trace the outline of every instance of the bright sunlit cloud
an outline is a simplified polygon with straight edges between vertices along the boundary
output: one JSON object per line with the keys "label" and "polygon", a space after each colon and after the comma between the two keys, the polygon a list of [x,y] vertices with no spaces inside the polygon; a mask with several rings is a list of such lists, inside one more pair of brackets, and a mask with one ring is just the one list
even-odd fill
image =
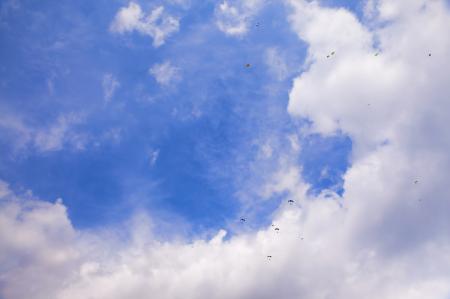
{"label": "bright sunlit cloud", "polygon": [[158,47],[164,44],[167,37],[178,31],[179,27],[179,19],[165,13],[163,6],[155,7],[147,16],[142,10],[139,4],[130,1],[128,7],[124,7],[119,10],[112,23],[110,28],[112,32],[121,34],[136,31],[142,34],[150,36],[153,40],[153,46]]}

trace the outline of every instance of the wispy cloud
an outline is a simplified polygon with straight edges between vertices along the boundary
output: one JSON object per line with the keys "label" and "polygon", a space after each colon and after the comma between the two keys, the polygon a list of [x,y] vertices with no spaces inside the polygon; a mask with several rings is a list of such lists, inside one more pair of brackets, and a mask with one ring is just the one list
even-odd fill
{"label": "wispy cloud", "polygon": [[111,32],[122,34],[136,31],[142,34],[150,36],[153,40],[153,46],[158,47],[164,44],[167,38],[174,33],[178,31],[179,27],[179,21],[176,17],[171,16],[164,12],[164,7],[160,6],[154,9],[146,16],[139,4],[130,1],[128,7],[122,7],[116,15],[110,27]]}
{"label": "wispy cloud", "polygon": [[82,150],[85,148],[87,141],[87,136],[83,134],[78,133],[73,130],[73,127],[81,123],[84,120],[81,116],[73,114],[59,116],[55,123],[50,126],[50,127],[35,131],[34,144],[39,151],[52,151],[61,150],[65,144],[69,144],[73,148],[77,150]]}
{"label": "wispy cloud", "polygon": [[104,95],[104,99],[106,103],[110,102],[114,95],[117,89],[117,88],[121,87],[119,82],[113,74],[109,73],[108,73],[103,76],[102,81],[102,86]]}
{"label": "wispy cloud", "polygon": [[253,0],[233,1],[229,1],[225,0],[216,6],[215,17],[216,15],[216,23],[219,29],[228,35],[233,36],[241,36],[246,34],[252,21],[252,19],[262,7],[265,1],[261,0]]}
{"label": "wispy cloud", "polygon": [[84,116],[73,113],[61,114],[55,121],[47,126],[37,127],[33,127],[25,123],[20,117],[10,116],[2,117],[2,121],[0,121],[0,127],[10,134],[5,136],[5,141],[12,144],[16,151],[19,151],[27,148],[36,150],[39,152],[60,151],[66,146],[72,149],[79,150],[84,150],[89,140],[88,134],[83,133],[75,128],[84,122]]}
{"label": "wispy cloud", "polygon": [[172,84],[176,82],[181,79],[180,70],[180,69],[172,65],[170,61],[167,61],[162,63],[153,65],[149,70],[149,72],[155,79],[160,85],[167,86]]}
{"label": "wispy cloud", "polygon": [[289,74],[289,70],[288,66],[279,49],[273,47],[267,49],[265,55],[265,60],[267,67],[268,65],[269,70],[277,80],[281,81],[285,79],[286,79]]}

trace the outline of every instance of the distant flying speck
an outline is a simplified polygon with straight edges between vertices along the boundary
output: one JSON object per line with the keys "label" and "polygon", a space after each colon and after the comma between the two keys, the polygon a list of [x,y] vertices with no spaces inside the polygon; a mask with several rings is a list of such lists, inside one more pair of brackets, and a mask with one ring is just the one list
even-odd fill
{"label": "distant flying speck", "polygon": [[334,55],[335,53],[335,51],[333,51],[332,50],[331,55]]}
{"label": "distant flying speck", "polygon": [[418,182],[420,181],[416,180],[415,179],[414,184],[418,184]]}
{"label": "distant flying speck", "polygon": [[432,54],[430,52],[428,56],[431,57]]}
{"label": "distant flying speck", "polygon": [[247,220],[245,218],[241,218],[240,220],[241,222],[245,222]]}
{"label": "distant flying speck", "polygon": [[376,52],[374,56],[379,56],[379,55],[378,51],[377,54]]}
{"label": "distant flying speck", "polygon": [[244,65],[246,66],[245,67],[249,68],[250,67],[252,66],[248,63]]}
{"label": "distant flying speck", "polygon": [[288,204],[289,202],[291,204],[295,202],[292,200],[288,200]]}
{"label": "distant flying speck", "polygon": [[274,230],[278,232],[280,230],[277,226]]}

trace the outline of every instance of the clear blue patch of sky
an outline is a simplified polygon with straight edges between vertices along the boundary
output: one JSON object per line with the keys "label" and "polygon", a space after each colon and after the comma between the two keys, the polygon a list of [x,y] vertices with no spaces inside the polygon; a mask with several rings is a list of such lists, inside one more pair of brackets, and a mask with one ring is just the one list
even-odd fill
{"label": "clear blue patch of sky", "polygon": [[334,136],[326,137],[315,134],[309,136],[302,141],[302,151],[300,159],[300,163],[303,167],[302,174],[306,182],[310,183],[312,187],[309,192],[316,195],[323,190],[332,190],[341,196],[343,193],[343,176],[349,167],[350,163],[349,159],[352,147],[352,143],[350,138],[344,135],[339,134]]}
{"label": "clear blue patch of sky", "polygon": [[[240,204],[235,194],[249,175],[265,175],[249,171],[257,152],[251,140],[268,136],[281,136],[296,130],[286,109],[291,81],[298,73],[293,72],[284,81],[277,81],[270,73],[264,61],[266,48],[275,47],[281,50],[289,66],[295,69],[300,66],[307,48],[290,29],[286,19],[286,8],[273,2],[252,20],[260,26],[252,26],[247,36],[240,38],[226,36],[215,27],[213,21],[214,3],[198,1],[187,11],[173,8],[169,11],[182,17],[180,31],[167,39],[165,45],[155,50],[149,37],[135,33],[122,36],[112,34],[107,30],[117,10],[128,2],[120,1],[57,1],[21,1],[21,9],[12,9],[2,17],[0,57],[1,64],[0,109],[19,116],[30,126],[43,129],[54,123],[58,116],[70,113],[83,113],[85,120],[81,127],[92,139],[83,152],[70,149],[42,153],[31,150],[17,155],[13,154],[6,132],[0,140],[0,178],[11,183],[14,188],[25,187],[42,199],[51,200],[62,197],[69,210],[70,218],[77,227],[90,227],[123,221],[139,207],[155,213],[159,211],[180,217],[193,226],[194,231],[223,227],[231,219],[239,217]],[[341,184],[351,146],[348,138],[312,136],[306,140],[299,163],[303,165],[303,174],[315,192]],[[151,66],[168,60],[180,70],[181,80],[172,86],[162,87],[147,73]],[[101,83],[104,73],[112,73],[121,83],[110,103],[104,103]],[[281,197],[257,206],[260,216],[257,225],[267,224],[271,213],[281,201]],[[120,143],[101,139],[109,130],[119,128],[121,133]],[[154,165],[150,163],[150,153],[156,149],[160,153]],[[319,176],[324,167],[328,168],[328,178]],[[250,62],[251,68],[243,67]]]}

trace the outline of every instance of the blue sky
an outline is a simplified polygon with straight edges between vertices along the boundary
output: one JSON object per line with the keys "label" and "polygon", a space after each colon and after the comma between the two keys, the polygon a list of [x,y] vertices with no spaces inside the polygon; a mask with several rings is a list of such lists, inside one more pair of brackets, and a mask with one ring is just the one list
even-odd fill
{"label": "blue sky", "polygon": [[[1,36],[2,84],[0,91],[2,111],[22,120],[26,126],[43,129],[51,127],[61,116],[72,115],[76,118],[74,129],[84,139],[80,148],[73,144],[65,144],[57,148],[40,150],[30,143],[16,149],[8,133],[2,134],[0,170],[2,178],[18,189],[31,189],[36,196],[52,201],[61,196],[69,210],[69,214],[76,227],[89,227],[125,220],[137,207],[182,218],[197,230],[217,228],[241,216],[241,203],[236,193],[247,184],[246,177],[260,175],[249,168],[258,169],[256,158],[260,145],[254,141],[264,142],[269,137],[275,143],[280,143],[278,135],[298,132],[286,111],[289,88],[305,55],[306,46],[294,35],[284,17],[287,8],[274,3],[264,8],[252,19],[248,34],[244,37],[227,36],[215,26],[215,2],[193,2],[188,10],[176,5],[167,5],[166,12],[180,18],[180,29],[166,40],[164,45],[154,48],[151,37],[136,32],[122,35],[115,34],[109,30],[115,15],[125,2],[81,1],[40,2],[22,1],[16,7],[8,1],[3,4]],[[305,150],[297,161],[304,166],[305,177],[314,192],[333,186],[341,188],[341,176],[347,166],[351,142],[342,137],[324,138],[318,135],[306,138]],[[167,61],[179,71],[179,78],[169,85],[159,84],[148,70],[153,66]],[[274,50],[286,66],[281,75],[273,72],[265,61],[268,47]],[[105,74],[112,76],[118,85],[107,102],[102,85]],[[141,3],[145,11],[158,6],[157,2]],[[325,179],[319,175],[326,167],[329,174]],[[151,155],[157,151],[158,155],[152,166]],[[270,213],[277,205],[272,206],[262,214]]]}
{"label": "blue sky", "polygon": [[396,299],[450,299],[449,259],[450,235],[448,176],[450,170],[449,87],[450,67],[450,6],[447,0],[145,0],[56,1],[0,0],[0,299],[148,299],[149,294],[158,299],[194,298],[199,299],[270,299],[275,298]]}

